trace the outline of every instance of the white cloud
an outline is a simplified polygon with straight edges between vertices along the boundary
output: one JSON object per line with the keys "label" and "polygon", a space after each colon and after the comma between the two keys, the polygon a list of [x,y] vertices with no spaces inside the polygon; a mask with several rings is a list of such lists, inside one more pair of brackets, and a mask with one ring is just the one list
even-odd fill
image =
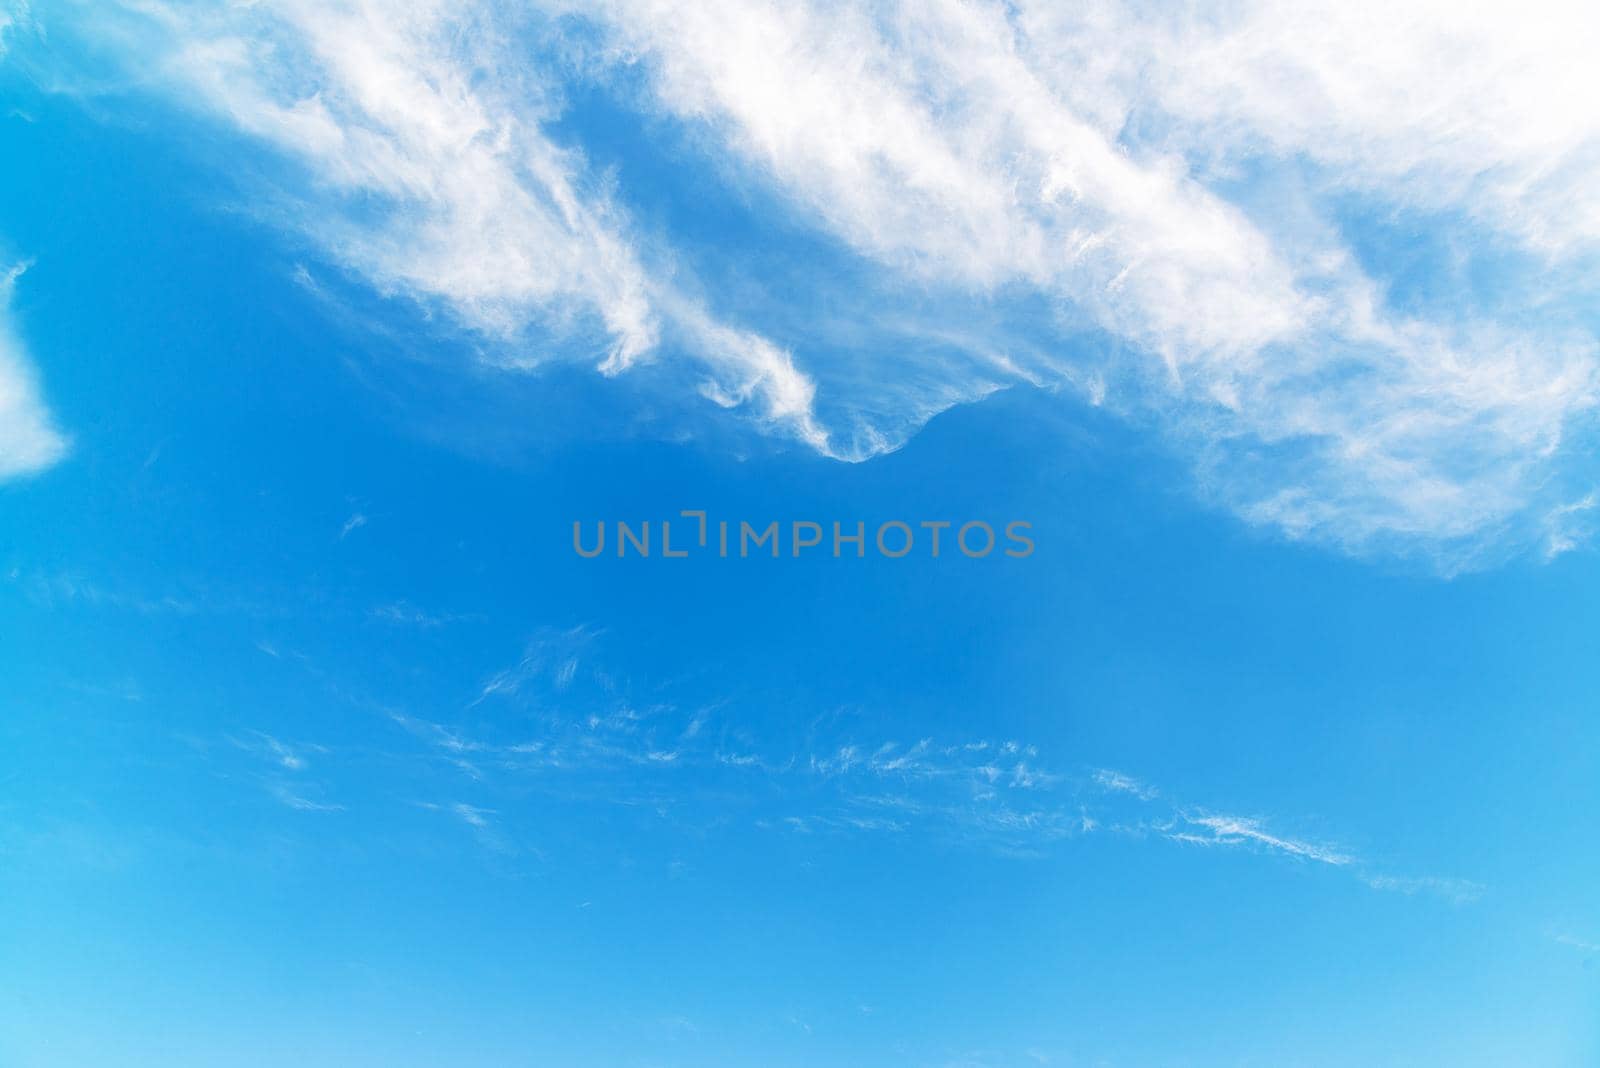
{"label": "white cloud", "polygon": [[1575,948],[1586,954],[1600,953],[1600,943],[1590,941],[1578,938],[1569,934],[1559,933],[1552,936],[1553,941],[1559,944]]}
{"label": "white cloud", "polygon": [[611,8],[618,39],[654,64],[660,102],[682,115],[706,117],[734,150],[758,165],[829,227],[864,253],[905,271],[985,289],[1021,281],[1052,290],[1065,287],[1132,338],[1171,346],[1174,360],[1194,350],[1256,348],[1295,329],[1309,312],[1287,266],[1236,210],[1170,169],[1142,166],[1054,97],[1012,45],[1012,29],[998,10],[948,2],[895,9],[886,20],[846,8],[735,2],[619,2]]}
{"label": "white cloud", "polygon": [[[1593,410],[1599,380],[1593,334],[1555,310],[1537,326],[1499,321],[1469,304],[1420,315],[1393,310],[1332,223],[1323,190],[1289,187],[1252,214],[1223,198],[1203,177],[1252,165],[1290,176],[1307,155],[1334,170],[1330,184],[1372,192],[1393,208],[1465,212],[1537,251],[1575,252],[1599,238],[1600,197],[1593,179],[1600,119],[1574,103],[1569,74],[1594,81],[1583,29],[1550,19],[1541,31],[1499,33],[1505,19],[1394,18],[1391,5],[1328,5],[1327,17],[1248,4],[1161,17],[1143,4],[1025,5],[1014,15],[997,5],[944,2],[856,7],[618,0],[608,8],[621,55],[644,57],[661,107],[704,126],[824,228],[889,268],[941,284],[988,291],[1019,285],[1054,299],[1144,354],[1148,365],[1112,400],[1124,409],[1149,411],[1192,450],[1212,492],[1250,519],[1357,549],[1422,543],[1460,563],[1515,524],[1526,541],[1574,492],[1554,478],[1565,435]],[[1073,380],[1082,355],[1045,355],[1046,369]],[[1567,33],[1552,71],[1539,67],[1542,47]]]}
{"label": "white cloud", "polygon": [[114,37],[145,66],[154,56],[154,85],[282,154],[301,168],[302,179],[282,187],[287,199],[262,213],[319,243],[324,252],[386,294],[402,294],[442,309],[495,345],[493,359],[510,367],[527,367],[576,354],[607,374],[619,374],[657,354],[665,330],[681,335],[705,371],[704,392],[725,407],[739,407],[761,424],[827,452],[827,438],[810,415],[811,384],[782,349],[750,330],[729,326],[682,292],[664,268],[652,267],[603,177],[591,174],[581,153],[558,144],[545,129],[559,114],[554,74],[528,62],[517,33],[521,19],[493,9],[435,2],[323,4],[290,0],[269,5],[138,4],[139,18],[90,31]]}
{"label": "white cloud", "polygon": [[1554,255],[1578,254],[1600,242],[1600,201],[1593,184],[1600,119],[1589,103],[1600,91],[1592,50],[1600,39],[1600,8],[1575,0],[1463,4],[1440,0],[1415,0],[1404,5],[1316,0],[1291,6],[1261,2],[1185,7],[1148,3],[1026,4],[1020,22],[1036,45],[1053,85],[1106,128],[1119,127],[1139,113],[1157,113],[1164,137],[1193,157],[1217,160],[1263,151],[1279,156],[1303,155],[1328,168],[1330,179],[1430,211],[1459,209],[1531,247]]}
{"label": "white cloud", "polygon": [[10,308],[15,282],[27,268],[27,264],[19,264],[0,273],[0,481],[36,473],[49,467],[65,455],[68,443],[56,429],[43,401],[35,372],[13,325]]}
{"label": "white cloud", "polygon": [[382,289],[444,300],[465,321],[492,334],[513,335],[535,315],[558,321],[591,309],[598,314],[610,339],[609,361],[624,366],[655,344],[657,328],[642,268],[608,218],[609,206],[576,187],[582,163],[541,135],[541,124],[552,114],[537,79],[530,85],[495,52],[500,35],[471,13],[453,18],[447,5],[421,1],[401,4],[281,4],[217,9],[179,4],[152,7],[167,32],[162,68],[173,85],[198,92],[197,102],[305,165],[318,188],[298,207],[312,214],[298,224]]}
{"label": "white cloud", "polygon": [[492,810],[479,808],[465,803],[458,802],[451,805],[450,810],[471,827],[482,829],[489,827],[489,821],[488,817],[494,814]]}
{"label": "white cloud", "polygon": [[[422,809],[452,814],[502,852],[548,812],[530,794],[613,807],[699,835],[717,827],[751,826],[817,835],[896,834],[913,841],[956,843],[1013,856],[1047,857],[1060,842],[1103,836],[1205,847],[1323,865],[1374,890],[1465,904],[1481,898],[1488,888],[1467,879],[1433,875],[1398,876],[1351,849],[1281,828],[1287,819],[1227,814],[1186,802],[1179,792],[1117,770],[1089,767],[1069,772],[1024,739],[902,740],[855,736],[827,716],[773,735],[734,701],[680,700],[678,681],[643,678],[628,682],[604,670],[603,632],[584,626],[565,631],[547,630],[529,642],[515,663],[441,708],[449,721],[435,722],[336,687],[353,708],[381,710],[412,744],[381,743],[386,762],[417,782],[469,784],[474,802],[416,802]],[[314,774],[348,762],[349,752],[254,731],[234,743],[270,767],[279,800],[321,796]],[[303,664],[312,677],[326,678],[321,668]],[[653,703],[640,702],[633,691],[650,694]],[[750,750],[729,751],[734,740]]]}
{"label": "white cloud", "polygon": [[1224,815],[1184,813],[1181,818],[1185,824],[1194,830],[1171,830],[1167,837],[1198,844],[1242,845],[1251,844],[1291,856],[1337,866],[1349,865],[1354,858],[1334,847],[1276,835],[1267,832],[1259,819]]}
{"label": "white cloud", "polygon": [[19,26],[26,27],[29,23],[29,10],[25,0],[13,0],[0,7],[0,57],[5,54],[8,36]]}
{"label": "white cloud", "polygon": [[1109,792],[1118,792],[1131,794],[1141,800],[1149,801],[1159,796],[1159,791],[1132,777],[1111,769],[1096,769],[1092,776],[1093,782],[1103,790]]}
{"label": "white cloud", "polygon": [[1442,898],[1454,904],[1463,904],[1473,902],[1481,898],[1486,889],[1481,884],[1468,880],[1454,878],[1429,876],[1413,877],[1373,874],[1365,877],[1364,881],[1374,889],[1391,891],[1407,895],[1427,894]]}
{"label": "white cloud", "polygon": [[[1266,3],[769,3],[758,0],[613,0],[591,5],[313,3],[216,7],[153,3],[122,26],[124,52],[157,59],[162,85],[300,165],[277,214],[382,292],[409,294],[501,344],[495,358],[511,366],[579,353],[613,376],[667,352],[695,360],[697,393],[825,453],[857,459],[896,446],[934,412],[1009,382],[1063,383],[1155,430],[1192,460],[1202,492],[1250,521],[1354,551],[1425,552],[1450,569],[1534,545],[1552,555],[1576,544],[1593,484],[1580,471],[1600,392],[1600,359],[1589,314],[1600,247],[1600,81],[1591,59],[1600,19],[1591,5]],[[655,164],[696,178],[782,231],[800,226],[861,267],[862,287],[841,283],[822,266],[779,275],[749,250],[641,227],[627,208],[640,190],[594,170],[580,151],[581,123],[554,134],[566,87],[579,78],[688,136]],[[691,267],[713,263],[716,277],[738,276],[739,325],[715,313]],[[1420,261],[1389,262],[1377,237]]]}
{"label": "white cloud", "polygon": [[282,784],[273,784],[270,788],[272,795],[286,806],[297,811],[307,812],[334,813],[343,811],[345,806],[314,801],[298,794]]}

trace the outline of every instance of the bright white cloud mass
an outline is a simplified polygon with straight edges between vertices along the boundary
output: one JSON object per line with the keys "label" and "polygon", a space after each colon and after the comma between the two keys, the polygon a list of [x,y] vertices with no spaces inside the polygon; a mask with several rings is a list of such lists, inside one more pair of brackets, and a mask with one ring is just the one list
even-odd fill
{"label": "bright white cloud mass", "polygon": [[[1600,231],[1599,10],[1592,5],[988,3],[789,3],[617,0],[599,4],[285,3],[218,5],[145,2],[75,29],[116,52],[146,87],[233,127],[288,159],[270,214],[375,288],[445,309],[507,367],[583,358],[613,376],[648,362],[680,368],[683,387],[828,455],[857,460],[897,446],[936,411],[1018,381],[1054,386],[1120,413],[1190,459],[1203,493],[1250,520],[1352,551],[1421,552],[1452,568],[1528,547],[1557,552],[1579,539],[1594,487],[1583,475],[1600,377],[1592,312]],[[603,126],[576,113],[598,92],[655,152],[647,163],[600,164]],[[663,186],[742,220],[750,241],[713,240],[658,205]]]}
{"label": "bright white cloud mass", "polygon": [[38,472],[56,462],[66,451],[66,442],[56,429],[41,397],[36,375],[10,320],[10,306],[16,281],[26,268],[25,263],[0,272],[0,481]]}

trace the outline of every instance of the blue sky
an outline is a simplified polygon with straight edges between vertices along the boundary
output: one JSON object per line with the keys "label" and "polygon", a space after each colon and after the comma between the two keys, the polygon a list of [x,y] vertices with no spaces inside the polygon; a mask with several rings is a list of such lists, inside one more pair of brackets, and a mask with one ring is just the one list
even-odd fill
{"label": "blue sky", "polygon": [[[0,1064],[11,1065],[1588,1065],[1600,1060],[1600,802],[1594,500],[1596,121],[1564,101],[1596,41],[1592,14],[1454,21],[1340,5],[1318,36],[1251,4],[1160,18],[1129,4],[1083,8],[607,4],[578,8],[285,5],[1,8],[0,376]],[[735,521],[1027,520],[1037,547],[1029,557],[577,559],[572,522],[662,520],[686,508]]]}

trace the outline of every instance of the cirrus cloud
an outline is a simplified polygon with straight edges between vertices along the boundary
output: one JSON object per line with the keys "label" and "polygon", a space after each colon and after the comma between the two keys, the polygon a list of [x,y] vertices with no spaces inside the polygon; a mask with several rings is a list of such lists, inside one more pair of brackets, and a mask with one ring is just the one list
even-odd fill
{"label": "cirrus cloud", "polygon": [[[1600,116],[1586,106],[1600,19],[1574,6],[1316,4],[1289,12],[1270,4],[800,2],[611,0],[598,4],[285,3],[219,7],[150,2],[76,29],[126,56],[156,57],[143,82],[290,160],[275,218],[374,288],[444,309],[507,369],[581,358],[609,376],[652,362],[674,367],[688,404],[704,398],[830,456],[859,460],[899,446],[937,411],[1016,382],[1056,387],[1124,415],[1189,459],[1201,494],[1251,522],[1352,552],[1424,555],[1448,571],[1533,547],[1555,554],[1582,542],[1595,487],[1583,475],[1600,384],[1592,308],[1600,249]],[[606,96],[648,161],[618,170],[593,163],[587,142],[606,133],[572,114],[574,92]],[[730,241],[646,205],[665,185],[745,229]]]}
{"label": "cirrus cloud", "polygon": [[37,473],[56,463],[67,452],[67,442],[56,428],[42,398],[36,374],[11,321],[10,306],[15,283],[28,266],[25,262],[0,273],[0,481]]}

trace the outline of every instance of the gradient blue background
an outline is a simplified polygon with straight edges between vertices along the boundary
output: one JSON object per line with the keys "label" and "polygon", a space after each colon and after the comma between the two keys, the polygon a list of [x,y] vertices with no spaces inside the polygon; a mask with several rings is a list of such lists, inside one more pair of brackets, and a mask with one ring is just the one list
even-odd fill
{"label": "gradient blue background", "polygon": [[[1599,780],[1600,566],[1592,550],[1445,580],[1403,565],[1345,559],[1256,532],[1195,502],[1184,475],[1127,428],[1062,398],[1019,389],[941,416],[899,453],[850,466],[760,443],[664,442],[623,385],[483,370],[404,305],[368,299],[360,320],[293,280],[298,253],[223,207],[218,177],[149,129],[104,121],[12,80],[16,108],[0,124],[0,235],[30,266],[14,309],[73,453],[45,475],[0,487],[0,1064],[1583,1065],[1600,1062]],[[1039,547],[1029,559],[575,560],[568,544],[573,519],[660,519],[686,507],[736,519],[1028,519]],[[1018,744],[1051,780],[1036,796],[1066,822],[998,827],[963,786],[879,770],[867,786],[809,769],[843,746],[916,745]],[[562,767],[518,767],[503,746],[625,707],[703,726],[672,763],[592,750]],[[1330,843],[1354,861],[1327,864],[1259,842],[1175,841],[1186,812],[1248,815],[1284,841]],[[486,683],[542,647],[572,653],[576,674],[484,697]],[[1146,799],[1095,786],[1100,768],[1148,783]],[[869,793],[905,802],[893,821],[863,819]],[[759,753],[769,772],[694,756]]]}

